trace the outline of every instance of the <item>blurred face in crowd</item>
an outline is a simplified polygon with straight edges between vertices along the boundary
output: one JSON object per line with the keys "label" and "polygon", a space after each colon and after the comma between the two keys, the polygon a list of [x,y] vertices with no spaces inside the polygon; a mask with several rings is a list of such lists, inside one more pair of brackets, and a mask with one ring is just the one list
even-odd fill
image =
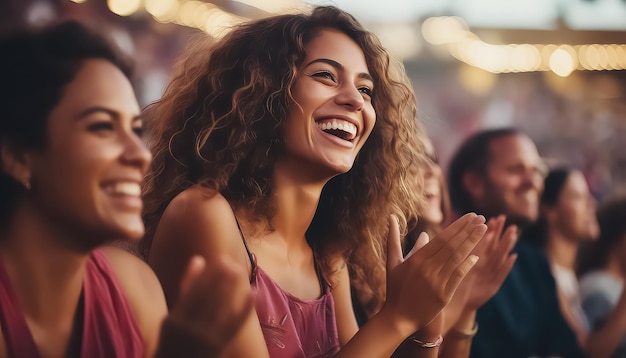
{"label": "blurred face in crowd", "polygon": [[563,235],[576,241],[597,239],[599,235],[599,226],[596,217],[596,202],[589,190],[588,185],[584,176],[580,171],[572,171],[568,176],[562,189],[555,206],[546,209],[547,218],[551,229],[560,231]]}
{"label": "blurred face in crowd", "polygon": [[442,206],[442,193],[443,177],[441,168],[437,163],[433,162],[429,166],[426,171],[424,177],[424,191],[426,199],[426,205],[422,217],[425,220],[431,223],[437,224],[441,224],[444,218]]}
{"label": "blurred face in crowd", "polygon": [[[130,82],[119,69],[109,62],[101,59],[91,59],[83,62],[74,79],[65,87],[63,97],[50,113],[48,123],[48,142],[44,149],[30,154],[30,167],[32,182],[31,196],[45,216],[52,218],[51,222],[59,224],[60,230],[74,230],[73,234],[83,234],[85,239],[96,240],[94,232],[101,238],[139,238],[145,233],[141,216],[142,202],[140,195],[140,185],[151,160],[151,155],[140,138],[142,122],[139,116],[140,110]],[[86,250],[94,243],[84,242]]]}
{"label": "blurred face in crowd", "polygon": [[444,193],[444,177],[440,166],[438,163],[437,154],[433,144],[428,138],[424,141],[425,151],[429,160],[423,171],[416,170],[415,175],[422,175],[424,180],[422,189],[426,200],[425,205],[419,219],[429,223],[438,225],[443,223],[444,217],[443,199]]}
{"label": "blurred face in crowd", "polygon": [[508,221],[522,226],[537,220],[539,211],[539,202],[543,187],[543,182],[546,171],[545,166],[539,155],[536,147],[530,138],[524,135],[516,134],[493,139],[490,146],[490,156],[484,177],[480,184],[481,188],[479,194],[475,199],[477,207],[482,209],[491,216],[505,214]]}

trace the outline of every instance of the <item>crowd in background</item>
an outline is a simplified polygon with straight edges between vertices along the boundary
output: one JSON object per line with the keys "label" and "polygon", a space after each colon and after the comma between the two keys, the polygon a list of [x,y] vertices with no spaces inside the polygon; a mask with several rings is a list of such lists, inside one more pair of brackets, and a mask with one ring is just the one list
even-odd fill
{"label": "crowd in background", "polygon": [[[624,192],[623,183],[626,176],[626,157],[620,149],[623,136],[626,132],[623,120],[625,111],[626,75],[623,71],[576,71],[566,78],[561,78],[550,72],[491,74],[456,62],[446,61],[428,51],[423,51],[421,57],[407,59],[405,63],[419,102],[419,118],[427,129],[433,141],[444,169],[453,151],[466,136],[480,129],[501,126],[515,126],[522,129],[531,136],[547,160],[580,167],[589,181],[594,196],[600,200],[614,193]],[[175,59],[181,54],[186,43],[199,30],[170,23],[159,23],[146,13],[123,18],[110,12],[104,1],[90,1],[78,4],[68,0],[42,1],[28,1],[10,0],[0,5],[0,31],[14,24],[30,21],[35,24],[57,19],[74,19],[85,20],[107,30],[136,61],[136,72],[134,83],[140,105],[144,106],[160,97],[170,75]],[[464,78],[469,70],[476,76],[471,79],[481,85],[469,86]],[[530,37],[528,41],[540,43],[542,39]]]}
{"label": "crowd in background", "polygon": [[[603,81],[604,74],[577,75],[589,88],[568,86],[546,73],[500,75],[486,94],[474,93],[455,76],[462,67],[396,63],[357,21],[337,8],[318,8],[311,16],[270,16],[240,27],[223,38],[191,40],[196,33],[140,18],[124,22],[97,9],[64,2],[39,2],[39,11],[11,1],[12,11],[34,17],[25,21],[98,18],[123,54],[134,59],[134,75],[108,46],[73,22],[40,38],[24,34],[1,44],[16,57],[6,56],[3,99],[12,103],[1,113],[2,217],[0,316],[3,338],[0,355],[36,357],[37,346],[54,356],[108,354],[177,356],[181,351],[200,356],[290,356],[549,357],[621,357],[626,353],[626,297],[622,289],[626,273],[626,197],[620,193],[625,180],[621,92],[591,94],[610,82],[623,86],[623,72]],[[57,316],[40,298],[53,292],[45,267],[65,257],[68,265],[55,273]],[[39,75],[51,84],[39,89],[31,108],[20,104]],[[140,246],[102,249],[100,245],[122,238],[142,239]],[[82,105],[104,101],[77,114],[85,128],[65,123]],[[89,191],[88,180],[113,198],[112,204]],[[71,328],[84,320],[83,334]],[[112,301],[95,303],[102,293]],[[216,272],[231,278],[227,286]],[[302,130],[302,119],[315,119]],[[3,33],[17,24],[6,21]]]}

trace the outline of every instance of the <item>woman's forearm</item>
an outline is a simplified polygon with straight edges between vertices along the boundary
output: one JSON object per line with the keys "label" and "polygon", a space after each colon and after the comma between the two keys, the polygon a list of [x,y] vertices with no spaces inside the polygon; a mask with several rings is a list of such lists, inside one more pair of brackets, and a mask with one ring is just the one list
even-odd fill
{"label": "woman's forearm", "polygon": [[445,342],[442,347],[440,357],[447,358],[458,358],[469,357],[471,348],[472,339],[476,332],[477,328],[475,319],[476,317],[476,310],[469,310],[463,312],[456,323],[445,336]]}

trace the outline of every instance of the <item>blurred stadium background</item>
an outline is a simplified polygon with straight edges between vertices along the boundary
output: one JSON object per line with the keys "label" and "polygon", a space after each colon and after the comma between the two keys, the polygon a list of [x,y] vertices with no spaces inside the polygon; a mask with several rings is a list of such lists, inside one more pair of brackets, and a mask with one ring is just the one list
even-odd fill
{"label": "blurred stadium background", "polygon": [[238,22],[279,13],[298,11],[314,4],[332,4],[351,12],[369,29],[377,34],[393,55],[403,60],[414,86],[418,101],[419,117],[433,140],[444,169],[450,156],[462,139],[482,128],[514,125],[527,132],[537,143],[541,153],[550,164],[574,166],[584,171],[596,197],[601,200],[612,194],[626,191],[626,0],[337,0],[333,1],[265,0],[2,0],[0,4],[0,33],[25,24],[36,26],[61,19],[79,19],[103,29],[136,61],[136,88],[141,104],[146,105],[160,96],[174,62],[192,36],[199,34],[218,37]]}

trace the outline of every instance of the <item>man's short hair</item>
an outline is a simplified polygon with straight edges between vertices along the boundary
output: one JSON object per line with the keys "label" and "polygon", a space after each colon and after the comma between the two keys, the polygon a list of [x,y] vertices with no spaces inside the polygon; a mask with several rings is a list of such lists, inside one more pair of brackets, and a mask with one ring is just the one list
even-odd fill
{"label": "man's short hair", "polygon": [[448,169],[448,182],[450,198],[452,206],[457,213],[464,213],[478,210],[472,198],[463,185],[463,176],[469,172],[475,172],[482,175],[486,172],[487,166],[491,158],[491,142],[497,138],[520,135],[522,133],[516,128],[507,127],[503,128],[484,130],[479,132],[466,139],[456,151],[451,160]]}

